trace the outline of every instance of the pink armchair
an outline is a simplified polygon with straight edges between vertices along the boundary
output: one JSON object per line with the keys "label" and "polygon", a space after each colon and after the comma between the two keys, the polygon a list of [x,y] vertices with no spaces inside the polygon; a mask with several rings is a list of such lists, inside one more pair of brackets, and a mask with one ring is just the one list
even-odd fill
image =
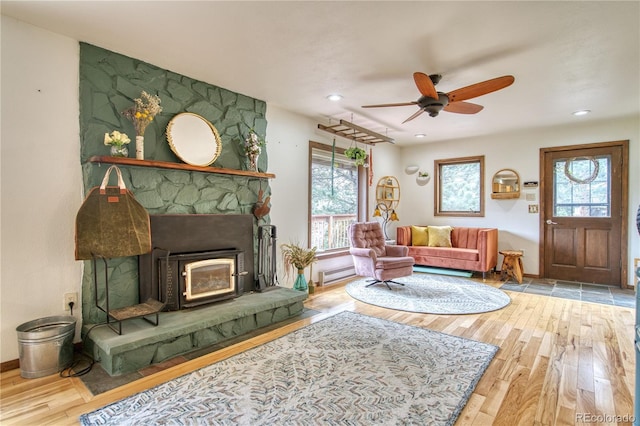
{"label": "pink armchair", "polygon": [[353,258],[356,274],[374,279],[366,287],[379,283],[383,283],[390,289],[389,283],[405,285],[399,282],[393,281],[393,279],[412,275],[413,271],[414,259],[408,256],[408,246],[386,245],[381,226],[378,222],[362,222],[351,224],[349,228],[350,245],[350,253]]}

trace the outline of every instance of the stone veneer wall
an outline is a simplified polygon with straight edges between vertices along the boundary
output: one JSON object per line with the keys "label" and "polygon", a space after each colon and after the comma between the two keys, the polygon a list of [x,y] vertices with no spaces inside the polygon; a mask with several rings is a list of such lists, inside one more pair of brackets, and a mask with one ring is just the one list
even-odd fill
{"label": "stone veneer wall", "polygon": [[[242,141],[251,128],[264,138],[266,131],[266,102],[223,89],[89,44],[80,43],[80,104],[81,158],[85,193],[100,184],[108,165],[86,162],[91,156],[109,155],[109,147],[104,145],[104,133],[116,130],[126,133],[132,141],[129,147],[129,157],[135,158],[135,131],[132,123],[121,114],[143,91],[160,96],[163,110],[148,127],[145,133],[145,159],[181,163],[169,147],[166,136],[166,127],[172,117],[181,112],[190,112],[198,114],[210,121],[219,132],[222,142],[222,152],[212,166],[231,169],[246,169],[246,158],[241,148]],[[260,188],[268,197],[270,190],[268,179],[155,168],[120,166],[126,185],[150,214],[250,214]],[[138,274],[137,257],[125,257],[108,260],[110,304],[113,309],[138,303]],[[82,290],[83,322],[93,324],[105,321],[105,314],[96,307],[92,261],[85,261]],[[102,263],[98,263],[98,298],[104,307],[104,270]],[[258,163],[259,171],[267,171],[268,153],[264,148]],[[268,215],[259,221],[254,221],[254,236],[257,226],[271,223]],[[115,185],[115,175],[110,184]],[[253,280],[246,280],[251,286]]]}

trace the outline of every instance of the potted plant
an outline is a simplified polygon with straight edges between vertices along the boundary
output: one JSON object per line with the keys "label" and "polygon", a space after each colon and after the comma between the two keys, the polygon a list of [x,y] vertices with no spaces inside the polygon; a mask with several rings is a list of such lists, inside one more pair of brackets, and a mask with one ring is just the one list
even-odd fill
{"label": "potted plant", "polygon": [[354,160],[355,164],[358,166],[364,166],[367,158],[367,154],[365,150],[357,147],[351,147],[345,150],[345,156],[350,159]]}
{"label": "potted plant", "polygon": [[416,181],[418,185],[422,186],[428,183],[430,179],[430,176],[428,172],[424,172],[420,171],[419,170],[418,175],[416,178]]}
{"label": "potted plant", "polygon": [[306,280],[304,276],[304,269],[316,261],[316,247],[309,249],[300,246],[300,245],[291,243],[289,244],[282,244],[281,248],[285,270],[285,274],[288,274],[290,270],[297,270],[298,276],[294,284],[293,288],[302,291],[307,291],[308,288]]}

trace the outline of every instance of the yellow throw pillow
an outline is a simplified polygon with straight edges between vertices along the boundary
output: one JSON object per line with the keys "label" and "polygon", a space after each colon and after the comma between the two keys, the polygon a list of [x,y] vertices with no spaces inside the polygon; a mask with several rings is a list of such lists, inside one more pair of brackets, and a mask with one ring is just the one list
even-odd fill
{"label": "yellow throw pillow", "polygon": [[412,239],[411,246],[428,246],[428,228],[426,227],[415,226],[411,226],[411,233]]}
{"label": "yellow throw pillow", "polygon": [[452,247],[451,240],[451,232],[453,228],[450,226],[428,226],[428,247]]}

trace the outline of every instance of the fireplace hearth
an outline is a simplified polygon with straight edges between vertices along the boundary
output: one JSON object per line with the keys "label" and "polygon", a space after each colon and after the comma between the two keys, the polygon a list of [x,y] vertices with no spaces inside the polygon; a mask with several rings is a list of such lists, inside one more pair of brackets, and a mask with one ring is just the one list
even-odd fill
{"label": "fireplace hearth", "polygon": [[155,299],[165,304],[165,310],[175,311],[235,298],[255,289],[254,266],[254,240],[253,219],[252,215],[151,215],[150,220],[153,251],[149,254],[139,256],[140,300]]}

